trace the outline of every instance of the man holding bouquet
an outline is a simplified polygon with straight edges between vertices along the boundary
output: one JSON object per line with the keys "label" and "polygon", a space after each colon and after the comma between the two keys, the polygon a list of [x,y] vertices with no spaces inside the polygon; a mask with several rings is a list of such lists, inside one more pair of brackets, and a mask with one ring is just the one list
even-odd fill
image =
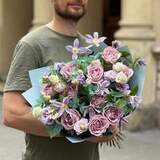
{"label": "man holding bouquet", "polygon": [[77,24],[79,20],[83,17],[85,13],[87,8],[88,0],[51,0],[55,11],[53,19],[50,23],[35,30],[29,33],[20,40],[17,45],[14,52],[14,56],[8,75],[4,91],[3,103],[4,123],[6,126],[14,128],[26,132],[26,150],[23,157],[23,160],[91,160],[99,160],[98,143],[97,139],[93,138],[88,140],[88,141],[76,144],[72,144],[63,137],[60,136],[52,139],[49,138],[48,133],[46,128],[40,121],[33,117],[31,108],[27,102],[21,94],[25,91],[31,88],[31,83],[29,77],[28,71],[31,70],[42,67],[52,65],[56,62],[67,62],[72,59],[72,55],[66,51],[64,45],[72,44],[75,38],[78,38],[82,46],[85,46],[85,42],[83,37],[77,30]]}

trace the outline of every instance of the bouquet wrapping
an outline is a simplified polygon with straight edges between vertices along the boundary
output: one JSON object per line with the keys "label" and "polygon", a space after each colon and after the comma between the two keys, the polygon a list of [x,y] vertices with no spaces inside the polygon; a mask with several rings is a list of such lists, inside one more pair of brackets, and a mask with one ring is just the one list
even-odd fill
{"label": "bouquet wrapping", "polygon": [[[96,32],[92,35],[86,35],[86,41],[89,45],[86,47],[80,47],[79,40],[76,38],[73,44],[65,47],[72,55],[72,61],[66,63],[60,62],[55,63],[53,66],[49,66],[33,70],[29,72],[32,85],[32,88],[22,94],[32,106],[33,115],[41,121],[47,128],[51,138],[61,135],[64,136],[73,143],[76,143],[84,141],[93,136],[98,137],[108,137],[114,134],[114,135],[121,139],[121,129],[122,123],[126,123],[126,117],[128,116],[138,107],[142,100],[141,96],[143,89],[145,74],[145,62],[140,58],[133,60],[132,56],[127,46],[122,45],[120,41],[113,41],[111,47],[104,43],[105,37],[98,37],[98,33]],[[114,140],[112,144],[115,144]]]}

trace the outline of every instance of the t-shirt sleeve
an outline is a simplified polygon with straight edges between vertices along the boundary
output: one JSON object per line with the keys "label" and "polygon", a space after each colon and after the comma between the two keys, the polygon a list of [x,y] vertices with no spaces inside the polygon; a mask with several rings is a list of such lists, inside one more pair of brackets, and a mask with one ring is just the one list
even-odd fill
{"label": "t-shirt sleeve", "polygon": [[31,88],[31,84],[29,76],[29,70],[31,70],[39,67],[38,59],[39,59],[38,55],[34,49],[34,48],[30,46],[27,42],[19,41],[14,51],[13,58],[8,74],[5,85],[4,90],[4,92],[9,91],[25,91],[30,88]]}

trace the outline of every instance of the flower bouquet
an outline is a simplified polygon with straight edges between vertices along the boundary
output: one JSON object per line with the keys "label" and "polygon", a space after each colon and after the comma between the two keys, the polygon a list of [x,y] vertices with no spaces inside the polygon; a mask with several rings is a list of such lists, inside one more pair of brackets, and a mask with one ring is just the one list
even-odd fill
{"label": "flower bouquet", "polygon": [[[64,136],[73,143],[76,143],[84,141],[91,137],[103,137],[103,141],[115,146],[119,146],[119,141],[123,139],[123,135],[121,132],[122,123],[128,122],[125,118],[133,112],[140,103],[142,101],[141,96],[144,80],[144,72],[145,64],[143,60],[139,59],[133,60],[133,59],[128,47],[124,46],[118,41],[113,41],[112,46],[108,46],[104,43],[105,37],[99,38],[98,33],[96,32],[92,35],[86,35],[86,41],[89,45],[86,47],[79,47],[79,40],[75,39],[73,46],[69,45],[65,48],[72,53],[72,61],[65,63],[55,63],[54,66],[45,67],[42,72],[41,69],[30,71],[30,75],[33,87],[32,89],[22,94],[30,102],[33,108],[33,115],[46,125],[49,134],[51,138],[61,135]],[[37,93],[35,96],[35,87],[37,89]],[[108,137],[112,137],[113,138],[108,141]],[[33,77],[38,79],[33,81]],[[35,73],[40,75],[36,77]]]}

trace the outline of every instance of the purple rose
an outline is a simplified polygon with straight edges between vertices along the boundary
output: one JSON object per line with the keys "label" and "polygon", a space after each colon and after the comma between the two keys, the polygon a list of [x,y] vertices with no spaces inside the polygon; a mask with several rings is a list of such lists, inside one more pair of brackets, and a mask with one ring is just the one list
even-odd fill
{"label": "purple rose", "polygon": [[48,84],[44,84],[42,87],[41,94],[45,96],[52,95],[50,96],[54,95],[55,91],[54,93],[54,87],[53,86]]}
{"label": "purple rose", "polygon": [[125,68],[122,72],[126,75],[128,79],[131,78],[134,72],[132,68],[126,67]]}
{"label": "purple rose", "polygon": [[87,76],[91,83],[96,83],[101,80],[102,77],[104,72],[103,67],[101,64],[102,63],[98,60],[94,60],[96,61],[92,61],[91,63],[87,68]]}
{"label": "purple rose", "polygon": [[60,71],[61,75],[65,76],[63,77],[67,79],[69,78],[76,67],[76,65],[74,64],[68,63],[63,66],[62,67]]}
{"label": "purple rose", "polygon": [[70,130],[74,129],[74,126],[76,122],[80,120],[81,117],[79,112],[75,109],[68,109],[68,111],[67,109],[61,117],[61,123],[66,130]]}
{"label": "purple rose", "polygon": [[74,126],[74,130],[76,131],[77,135],[83,134],[82,133],[87,131],[88,129],[88,119],[84,118],[81,118],[80,120],[76,122]]}
{"label": "purple rose", "polygon": [[103,52],[102,57],[107,63],[111,63],[112,64],[116,63],[119,58],[121,57],[121,53],[117,50],[116,49],[111,47],[106,47],[108,48],[105,48]]}
{"label": "purple rose", "polygon": [[102,95],[96,95],[92,96],[90,104],[93,108],[101,108],[105,101],[105,97]]}
{"label": "purple rose", "polygon": [[118,109],[120,108],[114,107],[110,107],[110,108],[104,111],[103,114],[109,121],[111,125],[117,125],[122,117],[123,117],[123,113],[122,110]]}
{"label": "purple rose", "polygon": [[100,136],[104,133],[105,133],[110,124],[108,120],[105,116],[100,115],[96,115],[92,117],[89,122],[89,130],[92,135],[96,136]]}
{"label": "purple rose", "polygon": [[77,96],[77,86],[71,83],[68,83],[66,86],[64,93],[64,95],[71,97],[73,97]]}

